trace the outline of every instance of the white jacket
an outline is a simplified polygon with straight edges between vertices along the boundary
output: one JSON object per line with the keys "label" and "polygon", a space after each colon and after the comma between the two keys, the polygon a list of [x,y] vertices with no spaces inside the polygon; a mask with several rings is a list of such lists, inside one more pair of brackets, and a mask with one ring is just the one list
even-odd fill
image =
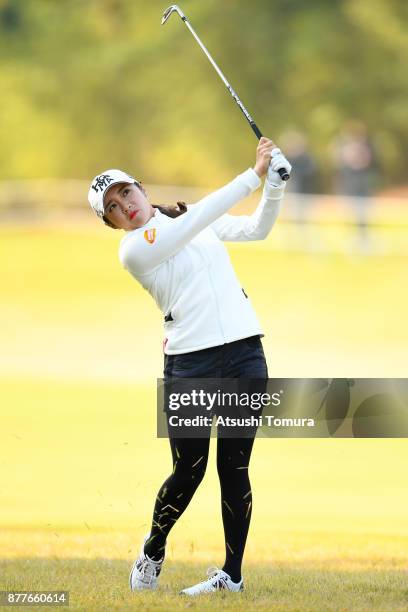
{"label": "white jacket", "polygon": [[225,186],[192,205],[188,206],[187,212],[174,219],[162,214],[157,208],[153,217],[142,227],[128,232],[121,241],[119,255],[121,263],[142,285],[152,296],[165,316],[164,352],[169,355],[185,353],[223,344],[254,335],[264,335],[250,301],[246,296],[235,274],[227,250],[221,241],[243,241],[264,239],[270,231],[277,217],[285,186],[273,189],[266,180],[262,197],[255,212],[250,216],[233,216],[225,214],[228,209],[260,186],[261,180],[253,169],[249,168]]}

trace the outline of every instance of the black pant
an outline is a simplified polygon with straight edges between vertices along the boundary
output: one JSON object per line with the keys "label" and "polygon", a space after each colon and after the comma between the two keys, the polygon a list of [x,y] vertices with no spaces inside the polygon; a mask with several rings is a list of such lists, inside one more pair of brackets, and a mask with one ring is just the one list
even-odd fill
{"label": "black pant", "polygon": [[[225,538],[226,559],[223,568],[235,583],[241,578],[241,566],[250,522],[252,507],[252,495],[248,472],[254,437],[238,438],[217,438],[217,466],[221,489],[221,506]],[[145,546],[145,553],[156,560],[164,555],[166,539],[172,527],[187,507],[197,488],[204,476],[207,464],[210,438],[170,438],[173,466],[173,471],[160,488],[156,499],[150,537]],[[164,378],[246,378],[267,379],[268,375],[266,363],[261,341],[258,335],[223,345],[179,355],[165,355],[164,368]]]}

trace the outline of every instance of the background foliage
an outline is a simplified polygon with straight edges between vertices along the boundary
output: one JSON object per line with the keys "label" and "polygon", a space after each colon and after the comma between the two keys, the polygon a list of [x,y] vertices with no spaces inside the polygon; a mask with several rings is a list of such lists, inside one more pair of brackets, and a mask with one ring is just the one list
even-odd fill
{"label": "background foliage", "polygon": [[[0,178],[72,177],[86,178],[107,167],[118,166],[130,170],[148,182],[204,185],[217,184],[252,162],[256,141],[221,82],[186,28],[174,16],[162,29],[160,16],[169,3],[138,0],[0,0],[0,75],[2,86],[0,126]],[[402,0],[257,0],[255,4],[236,0],[226,2],[185,0],[180,5],[263,131],[279,142],[279,136],[288,128],[297,127],[307,134],[312,151],[320,163],[323,188],[331,186],[330,144],[345,120],[355,117],[364,121],[378,148],[385,184],[403,183],[408,153],[408,81],[405,76],[408,56],[408,4]]]}

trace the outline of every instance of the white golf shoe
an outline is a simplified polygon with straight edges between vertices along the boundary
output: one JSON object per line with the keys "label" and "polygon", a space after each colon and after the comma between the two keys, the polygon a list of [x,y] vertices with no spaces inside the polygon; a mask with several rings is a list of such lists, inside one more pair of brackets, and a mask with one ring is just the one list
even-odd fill
{"label": "white golf shoe", "polygon": [[180,594],[195,596],[204,593],[208,593],[223,590],[228,590],[234,592],[239,592],[244,590],[243,577],[239,583],[234,583],[228,574],[222,570],[215,567],[212,567],[207,570],[208,579],[193,586],[182,590]]}
{"label": "white golf shoe", "polygon": [[132,591],[147,589],[154,590],[157,588],[158,579],[164,559],[164,555],[159,561],[155,561],[147,556],[144,552],[144,546],[151,534],[147,534],[144,539],[139,556],[133,564],[129,577],[129,584]]}

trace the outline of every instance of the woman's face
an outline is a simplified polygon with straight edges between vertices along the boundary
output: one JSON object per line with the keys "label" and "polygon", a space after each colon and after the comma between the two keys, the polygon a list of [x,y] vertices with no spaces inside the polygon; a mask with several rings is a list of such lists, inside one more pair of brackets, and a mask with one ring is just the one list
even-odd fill
{"label": "woman's face", "polygon": [[141,189],[135,184],[118,183],[109,188],[104,197],[104,216],[117,228],[129,231],[142,227],[154,214],[154,209]]}

